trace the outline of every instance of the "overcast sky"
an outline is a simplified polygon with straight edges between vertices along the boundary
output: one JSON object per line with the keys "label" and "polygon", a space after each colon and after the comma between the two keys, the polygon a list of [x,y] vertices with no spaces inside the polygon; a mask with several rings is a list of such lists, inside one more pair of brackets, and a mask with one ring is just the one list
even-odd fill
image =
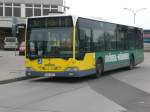
{"label": "overcast sky", "polygon": [[70,14],[82,16],[86,16],[99,17],[103,18],[108,21],[112,22],[125,24],[130,25],[134,25],[133,22],[133,13],[130,11],[124,9],[124,8],[128,8],[133,10],[135,11],[144,8],[148,8],[145,10],[139,11],[136,15],[136,26],[139,26],[145,29],[150,29],[150,0],[65,0],[67,6],[70,6],[70,10],[66,12],[68,13],[66,14]]}

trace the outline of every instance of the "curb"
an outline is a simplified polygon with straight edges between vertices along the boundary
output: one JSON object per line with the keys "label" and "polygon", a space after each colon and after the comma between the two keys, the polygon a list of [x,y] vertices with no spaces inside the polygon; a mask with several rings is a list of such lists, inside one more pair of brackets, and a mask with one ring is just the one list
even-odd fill
{"label": "curb", "polygon": [[29,79],[34,78],[36,77],[32,77],[22,76],[24,77],[20,77],[6,80],[0,81],[0,84],[6,84],[15,82]]}

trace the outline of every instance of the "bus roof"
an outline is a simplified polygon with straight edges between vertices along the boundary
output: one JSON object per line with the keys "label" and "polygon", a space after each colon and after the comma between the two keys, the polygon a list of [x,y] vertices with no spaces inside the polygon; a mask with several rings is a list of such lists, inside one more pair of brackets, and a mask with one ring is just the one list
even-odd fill
{"label": "bus roof", "polygon": [[124,25],[125,26],[138,28],[143,29],[141,27],[137,26],[133,26],[125,24],[120,23],[116,23],[108,21],[100,17],[95,17],[81,16],[72,15],[60,14],[53,14],[55,15],[50,15],[40,16],[32,17],[28,17],[28,19],[33,19],[31,18],[35,19],[33,18],[39,18],[52,17],[60,17],[73,16],[71,17],[76,18],[75,21],[77,21],[77,18],[80,18],[78,17],[88,19],[92,20],[105,22],[113,24]]}
{"label": "bus roof", "polygon": [[39,18],[52,17],[60,17],[71,16],[77,18],[79,17],[93,20],[102,21],[106,21],[106,20],[100,17],[86,17],[85,15],[85,17],[73,15],[60,14],[56,14],[54,15],[50,15],[40,16],[32,17],[28,17],[29,19],[32,18]]}

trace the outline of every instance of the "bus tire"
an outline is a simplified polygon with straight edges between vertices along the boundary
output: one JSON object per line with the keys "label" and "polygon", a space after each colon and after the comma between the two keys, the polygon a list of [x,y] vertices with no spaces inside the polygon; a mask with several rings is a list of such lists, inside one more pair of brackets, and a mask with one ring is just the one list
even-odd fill
{"label": "bus tire", "polygon": [[104,69],[103,64],[103,63],[102,59],[98,59],[96,62],[96,71],[95,78],[97,78],[101,77],[103,73],[103,67]]}
{"label": "bus tire", "polygon": [[132,54],[130,57],[130,63],[128,68],[130,69],[128,70],[132,70],[133,69],[135,65],[134,64],[134,58]]}

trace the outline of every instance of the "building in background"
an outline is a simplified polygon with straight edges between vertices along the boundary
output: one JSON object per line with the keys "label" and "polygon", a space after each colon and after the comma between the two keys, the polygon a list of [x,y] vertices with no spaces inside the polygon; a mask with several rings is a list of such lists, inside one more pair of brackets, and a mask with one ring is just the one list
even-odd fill
{"label": "building in background", "polygon": [[146,51],[150,51],[150,30],[144,30],[144,36],[143,34],[144,42],[144,50]]}
{"label": "building in background", "polygon": [[[12,26],[15,24],[25,24],[26,22],[27,17],[36,16],[50,15],[49,14],[51,11],[51,14],[58,13],[64,13],[63,0],[0,0],[0,48],[4,47],[3,46],[3,42],[5,37],[10,36],[12,36],[12,31],[13,33]],[[22,40],[24,33],[24,29],[22,28],[19,29],[18,40],[20,41]]]}

